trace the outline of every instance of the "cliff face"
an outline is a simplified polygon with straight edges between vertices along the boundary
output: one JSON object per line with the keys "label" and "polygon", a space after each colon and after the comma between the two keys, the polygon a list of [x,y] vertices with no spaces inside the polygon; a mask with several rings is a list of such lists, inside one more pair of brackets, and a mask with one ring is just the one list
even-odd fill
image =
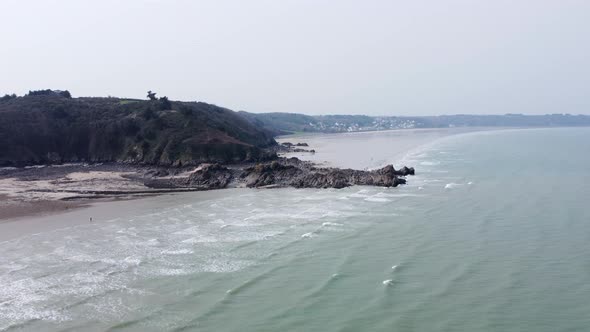
{"label": "cliff face", "polygon": [[204,103],[182,102],[130,100],[115,98],[69,98],[58,95],[32,95],[0,101],[0,166],[19,166],[39,164],[74,162],[120,162],[169,166],[194,165],[204,162],[223,162],[256,161],[268,159],[272,155],[265,149],[277,145],[270,132],[227,109]]}

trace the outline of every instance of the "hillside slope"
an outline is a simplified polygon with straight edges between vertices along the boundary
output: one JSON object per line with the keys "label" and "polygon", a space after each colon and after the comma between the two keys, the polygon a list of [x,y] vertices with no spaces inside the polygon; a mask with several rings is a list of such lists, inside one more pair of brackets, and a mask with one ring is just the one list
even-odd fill
{"label": "hillside slope", "polygon": [[171,102],[167,100],[130,100],[115,98],[74,98],[55,93],[0,99],[0,166],[18,166],[39,164],[73,162],[118,162],[170,166],[192,165],[202,162],[228,162],[251,161],[268,159],[271,155],[266,148],[276,145],[272,133],[243,118],[231,110],[200,102]]}

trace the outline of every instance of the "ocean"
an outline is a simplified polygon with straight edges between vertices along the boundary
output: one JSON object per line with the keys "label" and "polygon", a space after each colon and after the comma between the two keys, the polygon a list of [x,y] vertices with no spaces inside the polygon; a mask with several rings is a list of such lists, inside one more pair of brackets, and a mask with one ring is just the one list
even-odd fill
{"label": "ocean", "polygon": [[[95,216],[95,223],[84,220],[13,237],[0,242],[0,331],[441,331],[590,331],[590,127],[463,132],[450,136],[434,134],[428,141],[420,136],[400,149],[398,142],[405,131],[300,138],[319,147],[312,157],[336,166],[372,168],[391,163],[416,167],[416,176],[408,177],[408,184],[397,188],[355,187],[337,189],[233,189],[162,196],[103,205],[104,217]],[[16,222],[0,224],[0,232],[10,227]],[[76,213],[98,213],[93,208]]]}

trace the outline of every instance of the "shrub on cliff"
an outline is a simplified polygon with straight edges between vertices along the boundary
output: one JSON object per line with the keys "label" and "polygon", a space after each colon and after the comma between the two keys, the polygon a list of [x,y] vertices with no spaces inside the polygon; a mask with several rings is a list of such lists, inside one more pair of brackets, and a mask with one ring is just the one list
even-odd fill
{"label": "shrub on cliff", "polygon": [[172,105],[168,98],[165,96],[160,98],[159,99],[159,108],[162,110],[168,110],[172,109]]}
{"label": "shrub on cliff", "polygon": [[27,96],[57,96],[67,98],[73,98],[68,90],[56,90],[46,89],[44,90],[30,90],[28,94],[24,95]]}
{"label": "shrub on cliff", "polygon": [[10,94],[6,94],[2,97],[0,97],[0,102],[8,101],[14,99],[18,98],[17,97],[16,94],[8,95]]}

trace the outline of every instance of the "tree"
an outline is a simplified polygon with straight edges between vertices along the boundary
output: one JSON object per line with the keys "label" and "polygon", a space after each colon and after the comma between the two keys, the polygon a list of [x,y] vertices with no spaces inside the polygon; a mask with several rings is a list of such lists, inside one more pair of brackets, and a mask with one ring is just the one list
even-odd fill
{"label": "tree", "polygon": [[53,90],[49,89],[46,89],[42,90],[29,90],[29,94],[28,92],[27,96],[41,96],[54,95],[56,94]]}
{"label": "tree", "polygon": [[156,93],[151,91],[150,89],[147,93],[147,97],[151,100],[153,101],[157,99],[156,97]]}
{"label": "tree", "polygon": [[59,95],[65,98],[71,99],[72,97],[69,91],[67,90],[63,90],[65,91],[61,91],[60,90]]}
{"label": "tree", "polygon": [[73,98],[68,90],[56,90],[47,89],[43,90],[30,90],[28,94],[25,95],[28,96],[57,96],[66,98],[71,99],[69,98]]}
{"label": "tree", "polygon": [[7,94],[2,97],[0,97],[0,102],[2,101],[6,101],[17,98],[16,94],[12,94],[12,95]]}
{"label": "tree", "polygon": [[170,110],[172,107],[171,103],[167,97],[165,96],[160,98],[159,97],[160,105],[160,109],[163,110]]}

